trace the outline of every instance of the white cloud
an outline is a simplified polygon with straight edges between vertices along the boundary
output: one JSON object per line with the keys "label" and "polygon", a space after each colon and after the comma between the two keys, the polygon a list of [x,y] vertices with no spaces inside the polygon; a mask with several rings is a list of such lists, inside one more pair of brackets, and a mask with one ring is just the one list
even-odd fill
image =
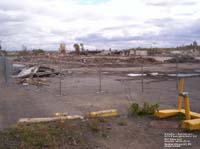
{"label": "white cloud", "polygon": [[[176,31],[179,30],[184,31],[184,28],[191,28],[191,24],[195,25],[200,16],[200,2],[197,0],[182,0],[178,1],[170,0],[122,0],[106,0],[102,1],[98,0],[33,0],[0,0],[0,22],[1,20],[0,38],[3,42],[4,47],[8,49],[20,49],[22,44],[29,46],[27,47],[37,48],[41,47],[51,49],[57,49],[59,42],[65,41],[71,50],[74,42],[84,42],[88,47],[105,48],[113,47],[114,48],[121,48],[143,46],[151,46],[153,42],[165,33],[171,31],[167,36],[176,36]],[[179,38],[170,45],[170,41],[157,41],[159,46],[175,46],[182,43]],[[147,35],[153,38],[138,40],[129,40],[138,37],[146,36]],[[92,39],[85,40],[89,37],[95,38],[90,42],[86,42]],[[183,42],[190,42],[189,39]],[[200,38],[194,40],[200,41]]]}

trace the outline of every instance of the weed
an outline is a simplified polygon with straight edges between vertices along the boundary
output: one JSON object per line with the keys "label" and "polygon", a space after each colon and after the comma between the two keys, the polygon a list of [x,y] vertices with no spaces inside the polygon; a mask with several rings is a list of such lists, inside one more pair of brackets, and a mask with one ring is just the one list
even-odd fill
{"label": "weed", "polygon": [[104,132],[102,132],[101,135],[103,138],[109,138],[109,137],[108,133]]}
{"label": "weed", "polygon": [[109,133],[111,129],[111,128],[108,122],[108,119],[103,118],[105,119],[93,118],[95,119],[90,119],[88,122],[88,127],[93,133],[94,134],[97,136],[99,136],[103,138],[109,138]]}
{"label": "weed", "polygon": [[177,119],[180,120],[185,120],[186,118],[185,119],[185,114],[183,113],[178,113],[176,116]]}
{"label": "weed", "polygon": [[53,122],[36,124],[26,125],[18,125],[8,129],[8,130],[4,132],[0,132],[0,140],[3,140],[3,144],[1,141],[0,144],[0,148],[61,148],[64,146],[68,146],[70,149],[70,146],[75,146],[78,148],[84,148],[90,144],[87,138],[87,135],[91,135],[90,133],[91,131],[94,136],[99,136],[105,138],[109,138],[108,134],[109,130],[106,129],[107,124],[107,120],[91,119],[86,123],[81,121],[65,121],[61,123],[59,122]]}
{"label": "weed", "polygon": [[91,131],[96,133],[100,131],[100,126],[97,119],[95,119],[91,120],[88,124],[88,128],[89,127]]}
{"label": "weed", "polygon": [[121,119],[116,123],[120,126],[126,126],[128,124],[123,120]]}
{"label": "weed", "polygon": [[44,147],[51,148],[58,147],[61,145],[66,144],[71,145],[75,145],[84,143],[84,137],[82,132],[83,130],[82,129],[77,127],[77,125],[73,125],[66,122],[62,123],[56,122],[52,122],[54,123],[49,123],[26,125],[19,125],[12,128],[8,130],[8,135],[10,140],[16,140],[20,143],[19,147],[26,148],[30,148],[34,147],[39,148],[46,148]]}
{"label": "weed", "polygon": [[146,115],[151,115],[155,113],[155,111],[157,111],[159,107],[159,104],[158,103],[154,104],[149,104],[148,102],[144,102],[144,103],[143,107],[140,107],[138,103],[133,103],[130,108],[129,110],[129,114],[132,115],[141,115],[139,116]]}

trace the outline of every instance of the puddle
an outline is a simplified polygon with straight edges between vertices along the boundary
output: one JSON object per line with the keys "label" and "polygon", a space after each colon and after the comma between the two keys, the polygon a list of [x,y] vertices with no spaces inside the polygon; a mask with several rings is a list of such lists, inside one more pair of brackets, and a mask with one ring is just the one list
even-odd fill
{"label": "puddle", "polygon": [[189,77],[196,76],[200,76],[200,74],[167,74],[167,76],[173,77],[177,77],[175,76],[180,77]]}
{"label": "puddle", "polygon": [[195,72],[199,72],[200,74],[200,70],[195,70]]}
{"label": "puddle", "polygon": [[[164,74],[160,74],[157,72],[153,72],[151,73],[147,73],[143,74],[144,77],[145,76],[149,75],[150,76],[155,76],[162,75]],[[142,75],[142,74],[138,74],[131,73],[127,75],[130,77],[138,77],[142,76]]]}
{"label": "puddle", "polygon": [[[200,74],[195,73],[187,74],[183,73],[175,74],[161,74],[157,72],[155,72],[151,73],[143,74],[143,76],[148,76],[146,75],[153,76],[162,76],[177,77],[189,77],[200,76]],[[138,74],[131,73],[127,74],[127,76],[132,77],[138,77],[142,76],[142,74]]]}
{"label": "puddle", "polygon": [[148,73],[152,76],[155,76],[162,75],[157,72],[153,72],[155,73]]}
{"label": "puddle", "polygon": [[134,77],[143,76],[141,75],[146,76],[146,74],[137,74],[129,73],[131,74],[126,75],[130,77]]}

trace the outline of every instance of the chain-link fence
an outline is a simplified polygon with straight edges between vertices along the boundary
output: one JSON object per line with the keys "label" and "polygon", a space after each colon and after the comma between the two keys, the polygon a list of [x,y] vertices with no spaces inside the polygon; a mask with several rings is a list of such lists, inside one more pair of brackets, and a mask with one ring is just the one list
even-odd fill
{"label": "chain-link fence", "polygon": [[12,68],[12,62],[8,59],[6,57],[2,56],[1,58],[0,56],[0,84],[9,84],[11,82]]}

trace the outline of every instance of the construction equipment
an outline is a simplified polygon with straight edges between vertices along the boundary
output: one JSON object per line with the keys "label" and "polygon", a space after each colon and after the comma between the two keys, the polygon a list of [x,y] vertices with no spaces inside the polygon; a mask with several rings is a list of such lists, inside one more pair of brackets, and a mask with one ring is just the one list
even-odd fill
{"label": "construction equipment", "polygon": [[[181,113],[185,114],[186,120],[183,121],[181,127],[184,128],[191,130],[200,130],[200,114],[195,112],[191,112],[190,109],[190,107],[189,96],[187,92],[183,92],[184,88],[184,81],[185,80],[181,79],[179,85],[179,90],[178,103],[178,107],[179,108],[175,109],[159,110],[155,112],[155,116],[159,117],[160,118],[165,118],[177,115],[177,114]],[[182,103],[184,99],[184,109],[182,109]]]}

